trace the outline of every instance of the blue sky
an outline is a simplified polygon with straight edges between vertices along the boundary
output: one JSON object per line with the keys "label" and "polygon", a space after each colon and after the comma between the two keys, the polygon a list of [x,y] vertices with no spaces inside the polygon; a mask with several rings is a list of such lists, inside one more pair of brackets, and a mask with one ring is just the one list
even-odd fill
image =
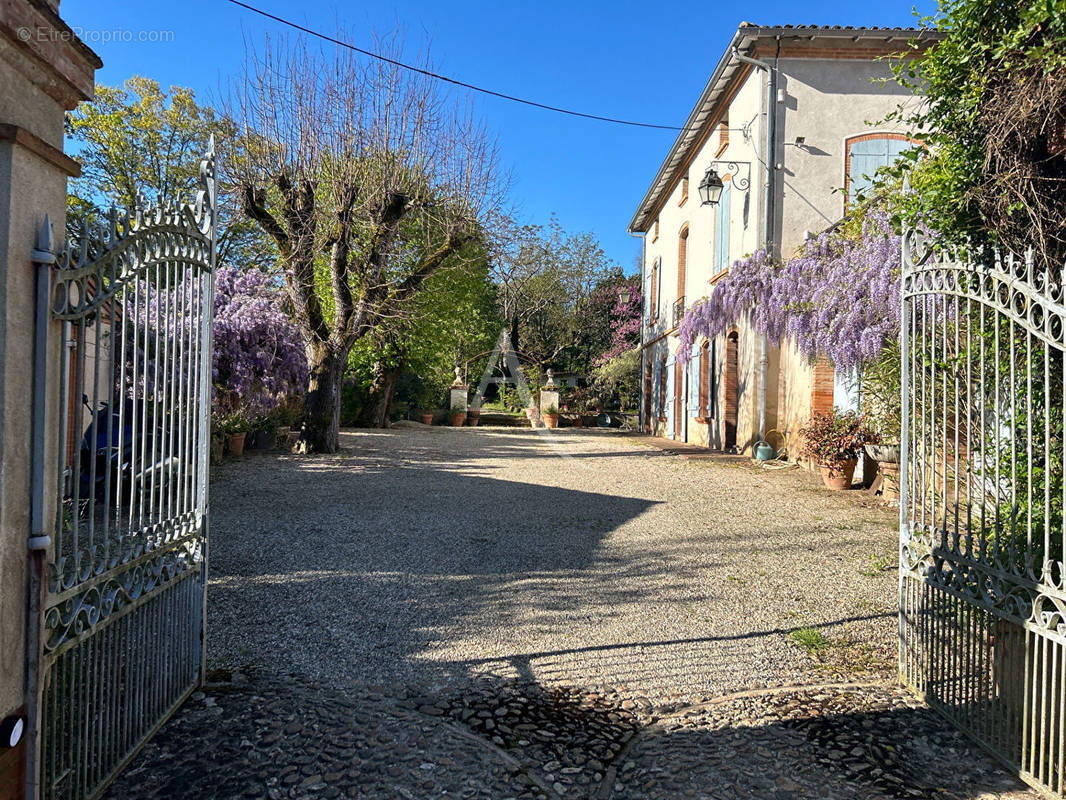
{"label": "blue sky", "polygon": [[[815,0],[802,5],[768,0],[758,4],[671,2],[644,3],[597,0],[522,2],[470,0],[378,0],[368,3],[334,0],[249,0],[250,4],[329,34],[341,23],[357,45],[372,49],[375,34],[399,30],[411,58],[428,46],[437,71],[465,81],[541,102],[602,115],[681,126],[737,26],[744,19],[760,24],[913,25],[912,5],[892,0],[873,3]],[[613,260],[630,270],[640,243],[626,233],[627,224],[676,135],[672,132],[637,129],[567,117],[491,98],[476,100],[482,116],[499,139],[503,165],[511,171],[513,201],[523,222],[546,222],[553,211],[567,230],[593,232]],[[239,72],[246,37],[252,43],[282,31],[279,25],[221,0],[187,0],[167,3],[89,0],[61,0],[61,14],[101,56],[105,65],[97,74],[98,83],[117,84],[134,73],[194,89],[200,101],[211,102]],[[917,7],[923,14],[934,10],[934,2],[926,0]]]}

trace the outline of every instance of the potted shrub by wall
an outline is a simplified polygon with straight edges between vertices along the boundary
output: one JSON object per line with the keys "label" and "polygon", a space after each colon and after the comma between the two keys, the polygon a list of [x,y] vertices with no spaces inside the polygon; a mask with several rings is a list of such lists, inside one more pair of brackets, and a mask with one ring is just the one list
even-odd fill
{"label": "potted shrub by wall", "polygon": [[278,425],[277,418],[273,415],[269,415],[260,420],[256,423],[254,434],[254,448],[258,450],[273,450],[276,446]]}
{"label": "potted shrub by wall", "polygon": [[559,423],[559,408],[553,404],[548,407],[542,414],[546,427],[551,428],[557,428]]}
{"label": "potted shrub by wall", "polygon": [[453,427],[463,427],[467,415],[465,411],[458,407],[456,408],[452,408],[449,413],[449,424]]}
{"label": "potted shrub by wall", "polygon": [[829,489],[840,490],[850,488],[859,455],[867,443],[878,443],[879,436],[871,430],[862,416],[853,412],[840,412],[835,409],[831,412],[823,412],[812,415],[810,423],[799,431],[804,438],[802,454],[810,458],[819,465],[825,485]]}
{"label": "potted shrub by wall", "polygon": [[246,437],[251,426],[245,416],[240,411],[229,414],[225,417],[221,426],[224,433],[228,435],[228,450],[230,454],[236,457],[243,455]]}

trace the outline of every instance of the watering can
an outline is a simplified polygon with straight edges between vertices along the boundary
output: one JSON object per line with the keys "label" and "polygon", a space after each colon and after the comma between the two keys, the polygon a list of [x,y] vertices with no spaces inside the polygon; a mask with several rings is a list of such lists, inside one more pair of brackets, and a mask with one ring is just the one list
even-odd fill
{"label": "watering can", "polygon": [[[770,461],[779,457],[785,450],[784,445],[780,448],[776,449],[764,439],[756,442],[753,448],[753,454],[755,459],[762,462]],[[777,429],[767,432],[768,439],[771,433],[776,434],[784,443],[784,438]]]}

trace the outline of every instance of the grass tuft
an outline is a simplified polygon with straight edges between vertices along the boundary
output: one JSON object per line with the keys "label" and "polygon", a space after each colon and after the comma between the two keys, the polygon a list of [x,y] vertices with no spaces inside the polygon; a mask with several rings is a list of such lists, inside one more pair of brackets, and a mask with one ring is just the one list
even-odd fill
{"label": "grass tuft", "polygon": [[827,649],[831,646],[831,641],[819,630],[814,628],[806,627],[789,632],[788,637],[792,642],[808,651],[810,654],[818,653]]}

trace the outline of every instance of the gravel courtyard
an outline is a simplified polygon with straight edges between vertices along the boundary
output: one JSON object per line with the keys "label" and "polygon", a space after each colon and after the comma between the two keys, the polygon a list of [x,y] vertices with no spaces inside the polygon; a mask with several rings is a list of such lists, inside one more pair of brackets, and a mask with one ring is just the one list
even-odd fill
{"label": "gravel courtyard", "polygon": [[342,453],[329,457],[255,453],[214,470],[211,488],[211,569],[208,605],[208,683],[170,720],[111,788],[109,798],[484,798],[697,798],[761,800],[915,798],[1030,800],[1037,797],[895,684],[895,516],[860,493],[829,493],[803,470],[764,470],[738,458],[681,458],[634,437],[602,431],[413,427],[342,433]]}
{"label": "gravel courtyard", "polygon": [[[456,684],[482,672],[589,686],[623,684],[647,698],[699,697],[774,682],[797,682],[842,662],[887,674],[892,671],[896,572],[880,569],[895,560],[895,516],[813,488],[805,473],[767,473],[740,462],[688,462],[611,433],[566,431],[549,436],[528,430],[436,428],[342,433],[343,453],[333,458],[270,456],[222,465],[214,476],[208,653],[211,665],[300,674],[321,682]],[[820,664],[788,639],[787,631],[815,627],[832,643]]]}

